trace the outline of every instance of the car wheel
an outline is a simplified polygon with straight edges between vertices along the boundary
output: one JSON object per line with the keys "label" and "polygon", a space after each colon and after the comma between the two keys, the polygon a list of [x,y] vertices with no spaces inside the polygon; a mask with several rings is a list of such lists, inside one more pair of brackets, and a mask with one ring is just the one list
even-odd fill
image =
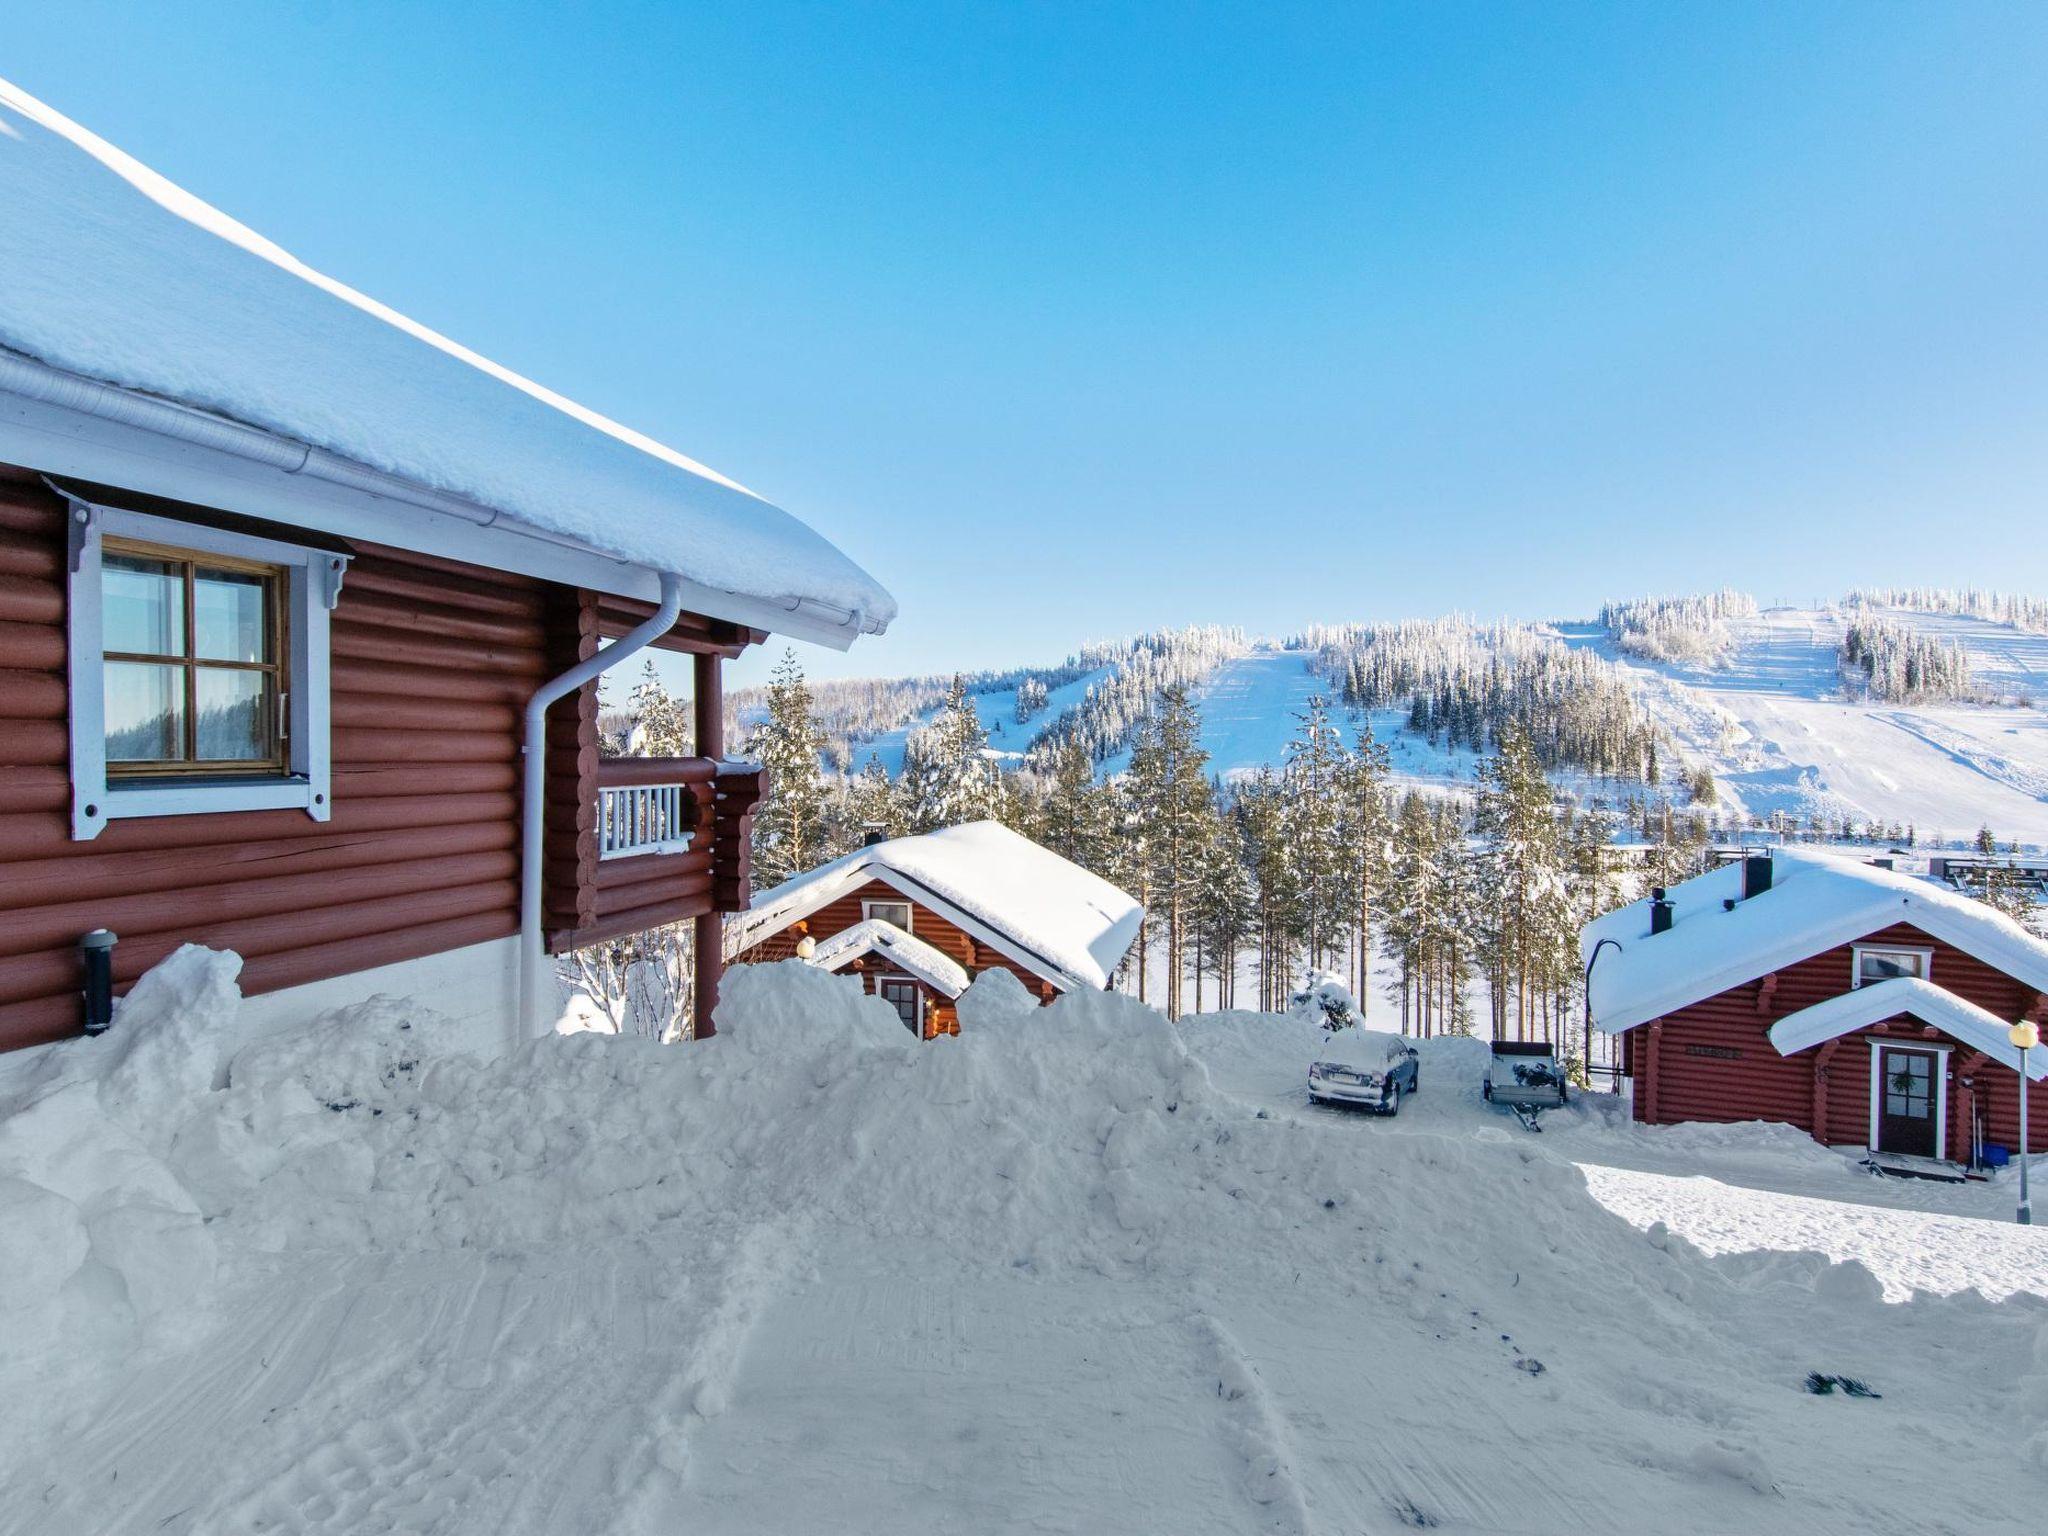
{"label": "car wheel", "polygon": [[1388,1098],[1382,1112],[1391,1117],[1399,1114],[1402,1101],[1402,1089],[1400,1084],[1396,1083],[1390,1086]]}
{"label": "car wheel", "polygon": [[1410,1080],[1408,1091],[1411,1094],[1419,1093],[1419,1069]]}
{"label": "car wheel", "polygon": [[1482,1083],[1482,1100],[1491,1103],[1493,1096],[1493,1092],[1491,1082]]}

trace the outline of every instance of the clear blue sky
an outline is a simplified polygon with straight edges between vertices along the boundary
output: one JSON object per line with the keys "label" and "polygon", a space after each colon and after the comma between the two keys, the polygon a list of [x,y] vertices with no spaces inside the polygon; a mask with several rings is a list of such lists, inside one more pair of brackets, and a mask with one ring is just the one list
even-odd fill
{"label": "clear blue sky", "polygon": [[2048,5],[935,6],[64,2],[0,14],[0,71],[312,262],[456,337],[741,479],[809,520],[879,574],[904,605],[896,630],[843,658],[807,651],[814,672],[905,672],[1054,659],[1079,640],[1194,620],[1281,632],[1308,622],[1465,612],[1536,617],[1589,612],[1603,597],[1737,582],[1765,598],[1811,599],[1863,581],[2048,587]]}

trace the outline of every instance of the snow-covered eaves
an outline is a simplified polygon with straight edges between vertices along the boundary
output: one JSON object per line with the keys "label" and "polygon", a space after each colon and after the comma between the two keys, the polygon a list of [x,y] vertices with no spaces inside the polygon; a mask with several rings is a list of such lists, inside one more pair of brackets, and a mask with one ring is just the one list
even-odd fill
{"label": "snow-covered eaves", "polygon": [[817,943],[808,963],[835,973],[865,955],[874,954],[948,998],[957,998],[971,982],[966,970],[935,947],[881,919],[867,919]]}
{"label": "snow-covered eaves", "polygon": [[[1898,923],[1909,924],[2039,991],[2048,992],[2048,944],[1988,905],[1922,878],[1885,870],[1847,857],[1783,849],[1772,853],[1772,888],[1744,901],[1740,863],[1709,872],[1667,890],[1674,913],[1670,930],[1652,935],[1647,897],[1588,923],[1581,935],[1581,960],[1592,959],[1590,1003],[1595,1025],[1616,1034]],[[1593,951],[1606,939],[1617,941],[1596,956]]]}
{"label": "snow-covered eaves", "polygon": [[1135,899],[1103,879],[993,821],[982,821],[866,846],[757,895],[749,910],[728,922],[726,952],[735,955],[875,879],[931,910],[1060,989],[1105,987],[1135,938],[1144,910]]}
{"label": "snow-covered eaves", "polygon": [[[77,422],[111,434],[104,453],[124,456],[125,476],[104,458],[35,466],[197,501],[189,481],[138,483],[201,452],[222,458],[269,439],[272,478],[318,479],[328,459],[355,475],[355,489],[427,529],[439,514],[504,535],[523,532],[637,571],[675,573],[693,584],[692,605],[716,617],[837,643],[887,627],[897,606],[875,579],[805,524],[704,465],[520,376],[310,267],[6,81],[0,84],[0,433],[0,441],[77,442]],[[291,505],[228,509],[294,521]],[[607,590],[638,591],[623,574]]]}
{"label": "snow-covered eaves", "polygon": [[[1903,1015],[1932,1026],[2016,1071],[2020,1069],[2020,1052],[2009,1042],[2008,1021],[1926,979],[1902,977],[1869,984],[1840,994],[1781,1018],[1768,1030],[1768,1038],[1781,1055],[1789,1055],[1861,1029],[1866,1029]],[[2028,1077],[2037,1081],[2048,1076],[2048,1052],[2037,1050],[2029,1053]]]}

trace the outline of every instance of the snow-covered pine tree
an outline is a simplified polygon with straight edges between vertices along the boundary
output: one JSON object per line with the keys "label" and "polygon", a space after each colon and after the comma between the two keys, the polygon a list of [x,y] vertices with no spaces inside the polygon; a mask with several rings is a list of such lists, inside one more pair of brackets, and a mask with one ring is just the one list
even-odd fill
{"label": "snow-covered pine tree", "polygon": [[629,710],[635,719],[628,738],[628,755],[640,757],[685,757],[694,755],[694,724],[689,709],[668,692],[661,681],[653,660],[650,656],[644,663],[641,676],[630,697]]}
{"label": "snow-covered pine tree", "polygon": [[1254,777],[1237,787],[1231,813],[1253,893],[1259,982],[1258,1010],[1272,1012],[1281,1009],[1291,985],[1295,894],[1286,842],[1286,819],[1282,787],[1270,768],[1262,766]]}
{"label": "snow-covered pine tree", "polygon": [[922,832],[990,817],[1000,818],[1006,804],[1006,789],[987,755],[987,737],[962,676],[953,678],[944,707],[931,725],[909,737],[903,773],[913,831]]}
{"label": "snow-covered pine tree", "polygon": [[899,786],[892,782],[877,756],[870,754],[860,772],[847,781],[841,797],[835,853],[844,853],[864,843],[871,829],[888,838],[903,836],[909,832],[909,818],[904,796]]}
{"label": "snow-covered pine tree", "polygon": [[1298,729],[1287,745],[1283,774],[1286,851],[1295,890],[1296,937],[1306,949],[1308,967],[1323,970],[1341,949],[1355,910],[1343,835],[1348,757],[1324,696],[1313,694],[1297,717]]}
{"label": "snow-covered pine tree", "polygon": [[747,751],[768,770],[768,788],[755,810],[752,839],[752,860],[755,879],[762,888],[773,887],[823,861],[830,798],[819,767],[821,736],[812,712],[810,695],[793,648],[776,665],[767,693],[768,715],[749,741]]}
{"label": "snow-covered pine tree", "polygon": [[1386,786],[1389,773],[1388,750],[1374,738],[1368,717],[1359,725],[1355,745],[1343,767],[1339,836],[1348,886],[1347,897],[1354,924],[1352,943],[1355,963],[1352,989],[1362,1016],[1369,1016],[1373,903],[1385,882],[1391,854],[1392,823]]}
{"label": "snow-covered pine tree", "polygon": [[1237,819],[1217,808],[1203,855],[1191,916],[1198,947],[1195,1012],[1202,1009],[1202,969],[1204,962],[1217,978],[1218,1008],[1229,1009],[1236,1006],[1235,986],[1238,954],[1256,933],[1256,894],[1246,864]]}
{"label": "snow-covered pine tree", "polygon": [[1500,733],[1498,753],[1481,766],[1476,826],[1484,854],[1477,872],[1481,960],[1490,984],[1495,1039],[1506,1039],[1509,1005],[1513,1007],[1515,1039],[1529,1039],[1552,969],[1544,942],[1566,902],[1553,793],[1525,733],[1512,726]]}
{"label": "snow-covered pine tree", "polygon": [[1142,828],[1148,873],[1148,907],[1157,909],[1164,922],[1166,981],[1165,1011],[1170,1018],[1180,1017],[1189,906],[1196,888],[1205,844],[1214,827],[1214,792],[1204,772],[1208,756],[1199,745],[1201,720],[1185,686],[1174,682],[1161,690],[1156,711],[1141,728],[1126,783],[1132,806]]}

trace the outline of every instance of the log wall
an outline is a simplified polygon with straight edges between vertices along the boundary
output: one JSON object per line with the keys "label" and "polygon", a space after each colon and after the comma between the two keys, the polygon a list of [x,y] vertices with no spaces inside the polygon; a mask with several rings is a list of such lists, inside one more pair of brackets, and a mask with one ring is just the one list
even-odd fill
{"label": "log wall", "polygon": [[[1832,1146],[1868,1144],[1872,1042],[1949,1045],[1947,1156],[1960,1161],[1968,1156],[1973,1095],[1984,1121],[1986,1141],[2018,1147],[2018,1077],[2014,1070],[1976,1055],[1971,1047],[1908,1016],[1782,1057],[1766,1037],[1769,1027],[1781,1018],[1849,990],[1854,946],[1845,943],[1634,1029],[1624,1037],[1624,1069],[1634,1081],[1634,1118],[1648,1122],[1773,1120],[1798,1126]],[[1896,924],[1853,942],[1933,950],[1929,980],[2007,1020],[2048,1018],[2048,1002],[2023,983],[1908,924]],[[2048,1118],[2030,1101],[2030,1137],[2036,1151],[2048,1150]],[[2040,1108],[2048,1108],[2048,1083],[2036,1087]]]}
{"label": "log wall", "polygon": [[[73,1034],[81,1022],[77,937],[96,926],[115,930],[117,990],[184,941],[232,949],[244,956],[243,991],[261,993],[508,936],[518,931],[518,749],[523,702],[542,678],[596,647],[596,606],[570,589],[378,546],[359,545],[331,623],[333,819],[319,824],[296,810],[117,820],[90,843],[70,839],[63,503],[27,473],[0,467],[0,1049]],[[560,703],[550,723],[550,761],[566,753],[572,772],[551,777],[552,810],[570,820],[568,892],[551,880],[547,899],[555,910],[598,900],[576,886],[578,817],[590,815],[578,764],[595,769],[595,689]]]}

